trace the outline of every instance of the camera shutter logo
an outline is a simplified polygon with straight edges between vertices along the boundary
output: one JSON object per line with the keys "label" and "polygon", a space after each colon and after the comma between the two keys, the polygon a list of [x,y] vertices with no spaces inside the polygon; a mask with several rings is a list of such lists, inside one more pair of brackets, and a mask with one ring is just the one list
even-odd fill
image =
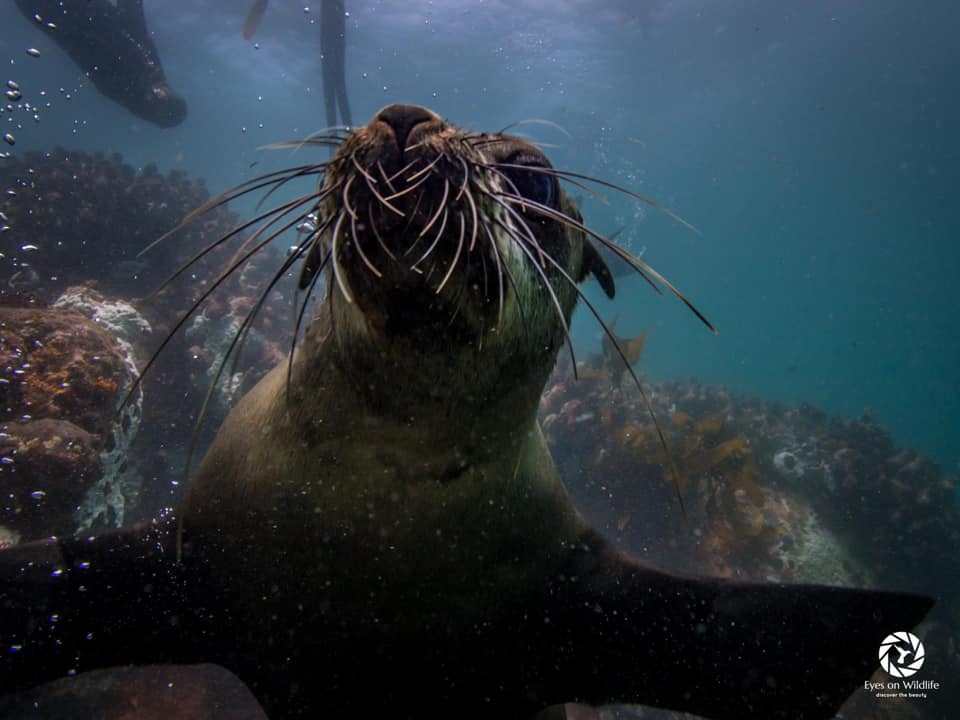
{"label": "camera shutter logo", "polygon": [[883,641],[879,649],[879,658],[882,669],[892,677],[905,678],[914,675],[923,666],[925,655],[924,646],[918,637],[909,632],[901,631],[888,635]]}

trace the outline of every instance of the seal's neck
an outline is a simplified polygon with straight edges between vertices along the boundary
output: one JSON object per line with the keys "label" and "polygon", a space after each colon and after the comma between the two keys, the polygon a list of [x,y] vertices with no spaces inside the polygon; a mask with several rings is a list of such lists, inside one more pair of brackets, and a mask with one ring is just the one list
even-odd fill
{"label": "seal's neck", "polygon": [[[508,444],[520,444],[533,427],[542,390],[555,360],[556,351],[541,344],[538,357],[525,349],[529,344],[506,348],[497,345],[498,337],[489,343],[454,343],[440,336],[428,344],[405,337],[375,336],[357,328],[340,325],[324,301],[294,358],[295,387],[299,396],[294,403],[305,422],[321,416],[342,424],[349,416],[357,422],[406,427],[437,445],[444,443],[468,454],[481,453],[481,448],[502,452]],[[323,388],[337,388],[337,393],[327,392]]]}

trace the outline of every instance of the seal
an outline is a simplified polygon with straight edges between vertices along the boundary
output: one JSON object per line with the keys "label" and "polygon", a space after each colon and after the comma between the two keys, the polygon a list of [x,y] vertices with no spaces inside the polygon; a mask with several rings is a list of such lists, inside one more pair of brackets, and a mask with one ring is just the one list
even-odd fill
{"label": "seal", "polygon": [[156,47],[146,26],[142,0],[15,0],[21,13],[49,35],[70,57],[101,94],[125,108],[135,115],[162,128],[173,127],[183,122],[187,113],[187,103],[167,82]]}
{"label": "seal", "polygon": [[[582,283],[592,276],[613,296],[613,278],[591,241],[602,242],[586,225],[558,181],[580,177],[554,169],[539,148],[514,136],[459,129],[425,108],[392,104],[354,132],[311,140],[338,146],[331,161],[264,176],[210,201],[210,208],[257,187],[278,187],[302,176],[322,176],[319,188],[268,213],[269,221],[239,249],[224,278],[284,230],[310,221],[310,230],[278,269],[273,285],[300,262],[300,286],[309,292],[325,277],[325,296],[287,362],[274,369],[230,411],[175,517],[89,539],[62,539],[0,551],[0,639],[18,651],[0,656],[0,688],[14,690],[66,672],[128,663],[218,663],[240,676],[272,717],[531,718],[540,711],[563,717],[562,703],[643,703],[718,718],[827,718],[875,668],[878,642],[889,629],[915,626],[933,603],[911,594],[807,585],[757,584],[673,575],[625,556],[589,527],[570,502],[536,422],[538,400],[562,344]],[[649,279],[662,279],[640,260],[619,252]]]}

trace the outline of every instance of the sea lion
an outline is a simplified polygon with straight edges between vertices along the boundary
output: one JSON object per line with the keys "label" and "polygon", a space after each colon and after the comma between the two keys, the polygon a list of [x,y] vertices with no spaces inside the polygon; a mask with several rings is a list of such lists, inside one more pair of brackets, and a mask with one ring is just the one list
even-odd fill
{"label": "sea lion", "polygon": [[135,115],[162,128],[173,127],[183,122],[187,113],[187,103],[171,87],[167,81],[155,46],[146,27],[142,0],[15,0],[22,14],[32,20],[39,19],[36,26],[46,32],[66,52],[102,95],[117,103]]}
{"label": "sea lion", "polygon": [[587,525],[568,499],[535,419],[539,396],[559,350],[583,280],[592,274],[612,296],[615,286],[559,179],[564,177],[533,144],[505,134],[460,130],[425,108],[392,104],[347,136],[312,139],[338,145],[333,160],[259,178],[211,201],[210,208],[253,188],[281,186],[302,176],[323,175],[320,189],[274,210],[272,224],[246,242],[225,277],[278,233],[313,215],[318,223],[277,270],[278,279],[302,259],[300,286],[311,289],[323,270],[328,290],[290,360],[272,371],[228,414],[174,519],[85,539],[62,539],[0,551],[0,647],[0,688],[11,690],[66,672],[134,662],[217,662],[247,682],[271,717],[526,718],[561,703],[641,702],[716,718],[827,718],[877,666],[877,647],[886,633],[918,624],[932,603],[917,595],[810,585],[756,584],[672,575],[627,557]]}

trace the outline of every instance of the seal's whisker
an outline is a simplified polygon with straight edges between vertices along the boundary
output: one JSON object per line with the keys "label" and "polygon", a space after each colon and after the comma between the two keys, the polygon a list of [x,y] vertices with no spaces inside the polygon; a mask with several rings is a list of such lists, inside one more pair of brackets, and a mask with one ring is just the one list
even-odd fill
{"label": "seal's whisker", "polygon": [[[217,289],[223,285],[233,274],[237,270],[256,254],[268,245],[275,238],[271,236],[250,249],[226,269],[193,303],[174,325],[151,355],[131,385],[119,406],[118,413],[126,407],[136,392],[141,386],[144,378],[156,362],[164,350],[186,323]],[[302,216],[295,219],[283,229],[288,229],[301,221]]]}
{"label": "seal's whisker", "polygon": [[321,174],[325,172],[329,162],[320,162],[291,167],[258,175],[231,187],[207,200],[188,214],[185,218],[185,222],[196,218],[213,209],[249,193],[284,181],[288,177],[298,177],[301,173],[312,174]]}
{"label": "seal's whisker", "polygon": [[419,193],[416,197],[413,210],[409,214],[404,227],[404,233],[407,233],[410,229],[414,219],[418,217],[419,210],[424,198],[425,193]]}
{"label": "seal's whisker", "polygon": [[[489,196],[500,204],[524,229],[533,246],[537,248],[540,254],[541,266],[545,267],[545,261],[542,255],[542,250],[539,243],[536,239],[529,227],[520,215],[513,209],[498,200],[495,192]],[[500,176],[512,189],[513,196],[519,197],[523,196],[518,189],[512,179],[505,174],[498,170],[494,169],[493,172]]]}
{"label": "seal's whisker", "polygon": [[498,314],[497,327],[498,329],[502,327],[504,305],[504,295],[503,268],[499,250],[492,238],[485,224],[484,226],[493,249],[492,254],[497,272],[498,288]]}
{"label": "seal's whisker", "polygon": [[[419,265],[432,253],[439,243],[443,236],[448,217],[448,211],[444,208],[442,219],[434,240],[420,258],[411,266],[410,270],[417,270]],[[404,256],[408,255],[416,244],[415,242],[404,254]]]}
{"label": "seal's whisker", "polygon": [[[325,192],[321,191],[303,196],[292,201],[286,205],[274,209],[273,216],[240,245],[229,262],[230,263],[250,246],[256,242],[262,235],[288,215],[306,204],[317,202],[325,196]],[[295,219],[294,223],[306,221],[310,213],[302,213]]]}
{"label": "seal's whisker", "polygon": [[[465,230],[465,224],[462,213],[460,215],[460,229],[458,242],[456,251],[449,268],[440,285],[437,287],[436,294],[440,294],[452,275],[459,259],[464,246]],[[446,210],[444,213],[444,223],[446,219]]]}
{"label": "seal's whisker", "polygon": [[[269,294],[290,268],[302,255],[309,246],[310,242],[306,240],[299,245],[297,251],[293,253],[286,259],[262,292],[253,308],[248,312],[224,353],[219,363],[217,371],[209,385],[196,421],[191,437],[184,466],[184,482],[188,481],[190,474],[190,469],[204,420],[211,401],[229,360],[240,342],[255,319]],[[182,524],[184,516],[180,515],[178,521]],[[178,536],[178,562],[180,544]],[[178,527],[178,535],[182,526]]]}
{"label": "seal's whisker", "polygon": [[644,273],[649,273],[668,289],[672,294],[683,302],[701,321],[708,328],[716,334],[717,330],[709,320],[676,288],[663,276],[644,261],[630,253],[615,243],[572,218],[549,207],[526,198],[504,196],[508,201],[523,205],[541,214],[559,221],[582,231],[600,242],[623,259],[645,278]]}
{"label": "seal's whisker", "polygon": [[463,157],[458,157],[458,159],[461,164],[463,171],[463,181],[457,193],[454,198],[453,202],[458,203],[463,194],[468,188],[470,177],[469,167],[466,161]]}
{"label": "seal's whisker", "polygon": [[[421,162],[420,158],[414,158],[414,159],[397,171],[388,177],[384,172],[384,177],[387,184],[392,186],[392,182],[406,172],[411,169],[417,164]],[[380,165],[381,172],[383,170],[382,165]],[[379,159],[378,164],[379,166]]]}
{"label": "seal's whisker", "polygon": [[549,174],[572,183],[571,178],[583,180],[603,186],[622,193],[657,210],[702,237],[702,233],[694,225],[656,201],[636,193],[622,186],[587,175],[570,171],[524,165],[517,165],[509,163],[499,163],[496,167],[519,169],[526,171]]}
{"label": "seal's whisker", "polygon": [[[604,246],[609,247],[619,256],[622,249],[621,247],[608,238],[600,236],[585,225],[577,220],[546,206],[541,206],[541,212],[561,222],[577,229],[585,228],[582,231],[599,240]],[[663,292],[644,271],[641,267],[639,267],[627,260],[628,265],[659,295],[663,295]],[[520,197],[515,196],[514,200],[525,202],[532,202]],[[557,215],[546,212],[548,209]]]}
{"label": "seal's whisker", "polygon": [[[586,184],[570,178],[563,177],[551,167],[535,167],[534,170],[539,173],[551,176],[564,181],[588,193],[605,205],[609,205],[609,202],[603,194]],[[509,181],[509,178],[498,169],[506,166],[499,163],[493,164],[480,164],[477,166],[492,171]]]}
{"label": "seal's whisker", "polygon": [[357,219],[357,212],[351,207],[349,200],[349,192],[353,182],[356,177],[355,175],[350,175],[343,187],[342,194],[342,199],[344,208],[352,219]]}
{"label": "seal's whisker", "polygon": [[[307,308],[316,284],[322,275],[322,271],[331,257],[331,252],[327,251],[314,271],[309,281],[303,301],[297,313],[291,344],[290,351],[287,361],[286,395],[288,406],[290,403],[290,387],[294,356],[298,340]],[[310,246],[310,255],[323,247],[320,239],[321,233],[326,229],[326,225],[323,229],[318,229]]]}
{"label": "seal's whisker", "polygon": [[468,188],[465,194],[467,201],[471,211],[471,239],[468,251],[472,252],[476,245],[478,227],[479,223],[478,218],[478,212],[475,200],[472,193]]}
{"label": "seal's whisker", "polygon": [[353,166],[360,174],[364,176],[369,184],[375,185],[379,183],[359,162],[356,158],[356,152],[350,153],[350,160]]}
{"label": "seal's whisker", "polygon": [[[546,274],[544,268],[539,265],[525,242],[518,236],[514,230],[498,219],[494,222],[502,228],[527,258],[536,271],[543,287],[547,290],[561,325],[571,359],[575,379],[579,379],[576,367],[576,356],[569,330],[567,319],[564,315],[561,304],[554,288]],[[545,255],[541,250],[541,258]]]}
{"label": "seal's whisker", "polygon": [[[489,285],[487,264],[485,255],[481,253],[480,258],[483,277],[483,292],[482,297],[485,303],[489,295]],[[469,276],[470,259],[472,254],[468,248],[466,259],[466,265],[465,274]],[[462,212],[459,212],[462,224],[466,222]]]}
{"label": "seal's whisker", "polygon": [[355,215],[351,217],[351,239],[356,250],[361,259],[371,272],[378,278],[382,278],[383,274],[372,262],[364,251],[357,233],[357,218]]}
{"label": "seal's whisker", "polygon": [[[484,222],[482,226],[495,256],[496,256],[498,265],[506,276],[513,293],[524,332],[523,335],[530,343],[532,338],[522,300],[522,296],[518,289],[512,272],[508,264],[506,263],[489,227],[488,223]],[[501,285],[500,314],[500,319],[502,320],[503,307],[504,303],[502,283]]]}
{"label": "seal's whisker", "polygon": [[657,433],[669,470],[673,482],[684,523],[688,522],[687,515],[681,489],[680,475],[675,465],[674,460],[662,428],[656,415],[654,407],[614,333],[600,315],[596,308],[583,291],[564,268],[550,256],[549,261],[569,284],[588,308],[610,340],[638,390]]}
{"label": "seal's whisker", "polygon": [[[312,210],[303,213],[282,227],[269,234],[262,242],[262,247],[268,245],[285,232],[300,223],[309,216]],[[233,376],[236,372],[237,367],[249,330],[252,326],[252,323],[241,339],[234,356],[229,376]],[[314,238],[314,233],[299,242],[291,256],[301,257],[304,253],[311,245],[311,238]],[[273,224],[278,218],[274,218],[270,224]],[[259,235],[263,229],[257,231]]]}
{"label": "seal's whisker", "polygon": [[309,137],[301,140],[280,141],[259,146],[257,150],[276,150],[291,149],[295,152],[300,150],[306,146],[333,147],[335,148],[340,146],[345,138],[337,136],[321,136],[313,138]]}
{"label": "seal's whisker", "polygon": [[320,256],[323,249],[320,241],[323,235],[331,225],[336,216],[329,216],[308,236],[314,240],[303,262],[297,286],[297,290],[304,290],[311,284],[322,267],[323,263]]}
{"label": "seal's whisker", "polygon": [[305,200],[324,197],[324,193],[313,193],[313,194],[299,198],[265,212],[244,223],[237,226],[227,233],[205,247],[184,263],[163,281],[143,300],[148,302],[196,263],[229,240],[245,230],[278,213],[287,213],[290,209],[302,204]]}
{"label": "seal's whisker", "polygon": [[443,154],[442,153],[437,155],[434,159],[423,168],[404,179],[408,182],[412,182],[421,176],[430,172],[442,158]]}
{"label": "seal's whisker", "polygon": [[418,240],[426,235],[439,218],[441,214],[445,209],[447,205],[447,201],[449,194],[450,185],[448,180],[444,178],[444,185],[443,194],[440,200],[436,211],[428,222],[420,232],[419,235]]}
{"label": "seal's whisker", "polygon": [[321,165],[313,164],[264,174],[251,179],[211,198],[190,212],[173,228],[165,233],[138,252],[137,257],[141,257],[172,235],[196,221],[199,217],[240,197],[247,194],[283,181],[283,176],[309,168],[315,169],[315,175],[325,172]]}
{"label": "seal's whisker", "polygon": [[543,251],[539,242],[519,213],[507,204],[500,200],[498,196],[505,197],[515,197],[510,195],[502,193],[489,193],[488,196],[504,209],[523,230],[527,238],[532,247],[536,248],[540,257],[540,263],[541,267],[545,267],[546,263],[543,255]]}
{"label": "seal's whisker", "polygon": [[380,203],[382,205],[401,217],[406,217],[405,213],[390,203],[375,186],[376,181],[371,178],[368,173],[364,175],[367,182],[368,189]]}
{"label": "seal's whisker", "polygon": [[273,186],[257,203],[253,212],[258,212],[265,202],[277,191],[288,183],[292,181],[313,175],[320,175],[324,173],[325,169],[319,172],[308,169],[287,175],[287,176],[274,181]]}
{"label": "seal's whisker", "polygon": [[415,190],[425,183],[429,176],[423,176],[418,182],[390,195],[385,198],[387,201],[394,200],[407,194]]}
{"label": "seal's whisker", "polygon": [[[396,188],[392,182],[392,178],[387,177],[386,171],[379,159],[377,161],[377,167],[380,173],[391,192],[396,193]],[[404,172],[405,170],[408,168],[404,168]]]}
{"label": "seal's whisker", "polygon": [[376,225],[373,213],[372,201],[368,201],[368,224],[378,243],[381,248],[391,260],[397,261],[397,258],[395,254],[387,245],[383,239]]}
{"label": "seal's whisker", "polygon": [[517,121],[508,125],[497,133],[501,135],[518,126],[532,124],[536,124],[551,127],[559,131],[571,139],[573,139],[573,137],[562,125],[550,120],[539,118],[530,118],[518,121]]}
{"label": "seal's whisker", "polygon": [[336,221],[332,231],[331,247],[333,272],[337,285],[341,291],[348,303],[352,303],[353,299],[342,276],[343,272],[341,268],[338,253],[338,240],[343,221],[346,215],[343,211],[338,213]]}
{"label": "seal's whisker", "polygon": [[478,135],[478,137],[467,140],[467,143],[471,149],[478,149],[488,145],[499,143],[503,141],[503,137],[499,135],[494,135],[487,133]]}

